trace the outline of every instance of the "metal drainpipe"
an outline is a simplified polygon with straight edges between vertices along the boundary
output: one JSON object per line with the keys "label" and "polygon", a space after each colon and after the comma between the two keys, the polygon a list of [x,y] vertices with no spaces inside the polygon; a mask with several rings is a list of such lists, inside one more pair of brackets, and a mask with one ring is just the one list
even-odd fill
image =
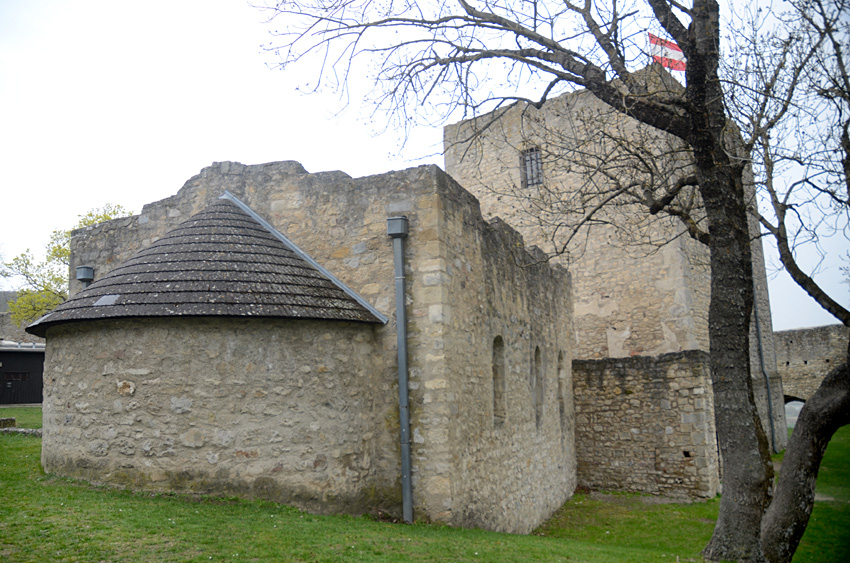
{"label": "metal drainpipe", "polygon": [[408,220],[406,216],[388,218],[387,225],[387,233],[393,240],[393,244],[395,279],[398,368],[399,414],[400,430],[402,483],[403,518],[406,523],[413,523],[413,503],[412,494],[410,432],[409,425],[408,376],[407,323],[405,305],[404,248],[404,240],[408,234]]}
{"label": "metal drainpipe", "polygon": [[758,293],[754,283],[754,315],[756,327],[759,352],[760,367],[765,380],[766,388],[768,411],[769,422],[771,438],[771,447],[774,453],[778,453],[776,445],[776,438],[774,421],[773,417],[772,394],[769,380],[769,376],[765,368],[763,342],[759,312]]}

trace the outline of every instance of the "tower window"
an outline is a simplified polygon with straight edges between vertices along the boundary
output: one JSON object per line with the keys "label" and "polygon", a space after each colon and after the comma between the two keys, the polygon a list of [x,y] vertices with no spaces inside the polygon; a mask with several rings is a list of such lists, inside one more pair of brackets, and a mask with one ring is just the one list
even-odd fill
{"label": "tower window", "polygon": [[521,151],[521,161],[522,183],[523,187],[531,187],[538,186],[543,184],[542,162],[540,147],[532,147]]}

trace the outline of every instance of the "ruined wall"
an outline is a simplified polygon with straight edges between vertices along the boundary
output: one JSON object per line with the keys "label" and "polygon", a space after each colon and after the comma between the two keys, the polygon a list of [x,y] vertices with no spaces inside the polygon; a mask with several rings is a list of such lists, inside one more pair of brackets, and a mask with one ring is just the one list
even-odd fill
{"label": "ruined wall", "polygon": [[827,373],[846,360],[850,329],[842,325],[829,325],[825,326],[776,332],[775,337],[777,348],[777,364],[781,375],[786,399],[808,400],[820,385]]}
{"label": "ruined wall", "polygon": [[718,454],[714,421],[713,400],[707,354],[698,350],[651,357],[640,357],[598,360],[577,360],[573,362],[576,411],[576,443],[579,485],[590,488],[659,494],[672,496],[713,497],[718,491]]}
{"label": "ruined wall", "polygon": [[[173,197],[145,206],[140,215],[76,231],[72,240],[72,265],[93,265],[98,278],[227,190],[247,204],[351,288],[392,319],[390,324],[375,331],[375,351],[384,358],[378,378],[391,388],[373,400],[395,405],[396,353],[391,239],[386,235],[386,219],[403,214],[410,220],[407,255],[412,449],[415,517],[516,532],[529,532],[568,498],[575,486],[570,371],[569,278],[564,270],[543,265],[520,267],[535,260],[523,250],[520,237],[504,226],[491,227],[481,216],[476,199],[433,165],[354,180],[341,172],[309,174],[296,162],[283,162],[252,166],[221,162],[203,170]],[[371,467],[374,474],[393,481],[399,470],[397,425],[374,432]],[[494,429],[493,341],[500,334],[505,342],[505,424]],[[541,423],[529,425],[529,366],[536,347],[540,348]],[[80,289],[72,280],[72,292]]]}
{"label": "ruined wall", "polygon": [[[450,501],[444,496],[453,523],[503,531],[527,533],[560,507],[576,486],[570,336],[570,288],[565,270],[548,266],[541,255],[523,253],[522,237],[501,221],[485,227],[476,206],[445,196],[441,201],[440,237],[444,242],[441,259],[422,266],[430,273],[422,279],[423,289],[445,293],[447,305],[428,309],[430,337],[421,340],[420,351],[445,357],[445,377],[424,382],[423,405],[415,407],[428,417],[445,417],[447,434],[435,435],[430,442],[447,444],[446,455],[422,457],[421,462],[435,469],[428,490],[451,491]],[[430,408],[431,401],[445,395],[445,411]],[[500,363],[502,374],[496,377],[494,363]],[[427,445],[429,436],[414,437]],[[493,350],[499,338],[501,351]],[[450,460],[447,469],[438,465]],[[494,351],[502,356],[494,362]]]}

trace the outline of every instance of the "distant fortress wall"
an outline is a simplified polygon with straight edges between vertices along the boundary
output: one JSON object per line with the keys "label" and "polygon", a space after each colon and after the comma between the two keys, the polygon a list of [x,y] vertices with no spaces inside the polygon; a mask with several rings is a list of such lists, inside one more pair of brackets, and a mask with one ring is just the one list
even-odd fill
{"label": "distant fortress wall", "polygon": [[814,393],[826,375],[846,358],[850,333],[850,329],[842,325],[829,325],[818,327],[775,332],[777,364],[782,380],[786,402],[793,400],[808,400]]}

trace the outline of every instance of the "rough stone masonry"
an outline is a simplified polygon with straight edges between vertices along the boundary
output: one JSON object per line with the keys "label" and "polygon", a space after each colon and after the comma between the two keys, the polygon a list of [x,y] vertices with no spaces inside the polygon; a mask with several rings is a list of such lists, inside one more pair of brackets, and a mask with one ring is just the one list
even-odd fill
{"label": "rough stone masonry", "polygon": [[[524,248],[522,238],[502,221],[484,221],[477,200],[436,167],[428,166],[357,179],[338,172],[310,174],[294,161],[250,166],[225,162],[204,169],[174,196],[145,206],[140,214],[74,232],[70,266],[93,265],[98,280],[229,191],[390,320],[387,325],[297,318],[211,317],[128,317],[59,324],[46,328],[43,464],[46,470],[99,482],[142,489],[237,494],[291,502],[315,511],[399,512],[400,484],[393,263],[386,218],[404,214],[410,221],[407,262],[414,507],[416,518],[511,532],[527,533],[561,506],[576,488],[572,359],[570,274]],[[74,280],[71,294],[86,295]]]}

